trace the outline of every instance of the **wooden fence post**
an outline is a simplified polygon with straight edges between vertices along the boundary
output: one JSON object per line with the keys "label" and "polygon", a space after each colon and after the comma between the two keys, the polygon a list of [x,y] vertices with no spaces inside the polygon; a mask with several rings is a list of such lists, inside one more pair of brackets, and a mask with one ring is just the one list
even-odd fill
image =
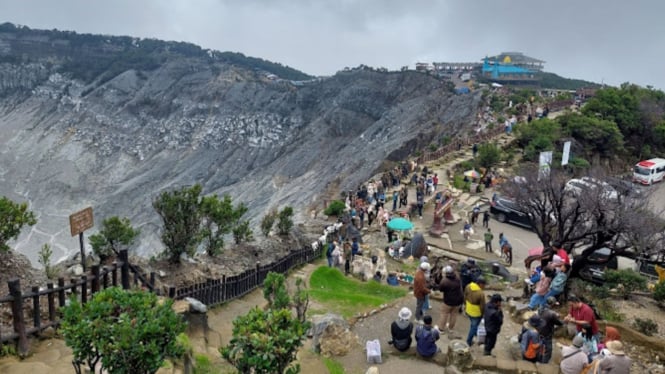
{"label": "wooden fence post", "polygon": [[154,293],[158,293],[156,289],[155,290],[156,278],[156,274],[154,271],[150,273],[149,284],[150,282],[150,287]]}
{"label": "wooden fence post", "polygon": [[13,299],[11,304],[13,324],[14,330],[18,336],[18,343],[17,348],[18,354],[22,357],[27,356],[29,347],[26,332],[23,310],[23,300],[20,282],[19,278],[14,278],[8,281],[9,292]]}
{"label": "wooden fence post", "polygon": [[53,288],[54,290],[54,286],[53,282],[48,282],[47,285],[48,292],[47,296],[48,300],[48,306],[49,322],[54,322],[55,320],[55,302],[54,293]]}
{"label": "wooden fence post", "polygon": [[260,265],[260,261],[258,261],[256,262],[255,275],[255,284],[256,286],[260,286]]}
{"label": "wooden fence post", "polygon": [[176,287],[172,286],[169,286],[168,293],[168,297],[172,299],[175,299],[176,295]]}
{"label": "wooden fence post", "polygon": [[100,266],[98,265],[93,265],[92,268],[92,275],[93,277],[91,285],[91,293],[94,294],[100,291]]}
{"label": "wooden fence post", "polygon": [[59,290],[58,293],[59,303],[59,307],[61,307],[65,306],[65,292],[64,288],[65,286],[65,282],[64,278],[59,278],[58,281],[58,286]]}
{"label": "wooden fence post", "polygon": [[40,302],[39,287],[37,286],[33,286],[31,290],[33,295],[33,326],[38,330],[36,331],[40,331],[41,324],[40,307]]}
{"label": "wooden fence post", "polygon": [[82,285],[81,286],[81,303],[83,304],[87,303],[87,277],[86,275],[82,275],[81,278]]}
{"label": "wooden fence post", "polygon": [[129,274],[128,251],[126,250],[121,250],[119,253],[119,258],[121,262],[121,282],[122,288],[126,290],[130,288]]}

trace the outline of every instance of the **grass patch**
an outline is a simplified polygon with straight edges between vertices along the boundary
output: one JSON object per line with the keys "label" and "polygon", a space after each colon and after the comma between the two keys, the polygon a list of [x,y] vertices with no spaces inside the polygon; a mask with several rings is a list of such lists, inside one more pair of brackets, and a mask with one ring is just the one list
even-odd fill
{"label": "grass patch", "polygon": [[345,370],[342,364],[332,359],[324,357],[323,361],[327,369],[330,374],[344,374]]}
{"label": "grass patch", "polygon": [[309,282],[310,285],[309,294],[313,299],[327,307],[329,311],[339,314],[346,318],[350,317],[358,313],[381,305],[402,297],[407,294],[407,290],[401,287],[385,285],[374,281],[362,282],[353,278],[344,276],[338,269],[325,266],[321,266],[311,274]]}

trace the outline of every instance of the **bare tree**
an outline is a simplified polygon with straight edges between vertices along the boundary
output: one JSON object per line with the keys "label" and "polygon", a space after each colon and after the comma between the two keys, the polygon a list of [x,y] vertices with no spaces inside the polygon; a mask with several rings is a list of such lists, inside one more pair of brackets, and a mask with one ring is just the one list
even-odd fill
{"label": "bare tree", "polygon": [[662,240],[665,222],[649,208],[649,200],[647,194],[640,196],[627,196],[605,187],[608,177],[600,170],[594,170],[589,173],[597,182],[597,186],[575,191],[566,185],[571,175],[560,169],[553,169],[546,173],[539,170],[537,166],[527,165],[520,170],[520,176],[504,184],[502,189],[504,193],[514,199],[519,209],[531,217],[532,227],[546,248],[553,242],[560,242],[569,253],[575,247],[583,248],[582,252],[576,256],[570,276],[576,276],[580,270],[587,265],[587,258],[596,250],[603,247],[611,248],[611,256],[639,257],[646,251],[664,251],[658,245],[658,240]]}

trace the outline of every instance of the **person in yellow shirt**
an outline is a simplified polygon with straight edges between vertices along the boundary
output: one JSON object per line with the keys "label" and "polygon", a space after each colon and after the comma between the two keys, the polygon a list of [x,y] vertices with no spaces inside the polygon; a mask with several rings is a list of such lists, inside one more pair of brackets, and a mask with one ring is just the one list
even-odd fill
{"label": "person in yellow shirt", "polygon": [[467,285],[464,290],[465,308],[466,313],[470,320],[470,327],[466,342],[471,347],[473,343],[473,339],[477,334],[478,327],[482,318],[484,309],[485,309],[486,298],[483,290],[486,284],[485,280],[481,275],[478,278]]}

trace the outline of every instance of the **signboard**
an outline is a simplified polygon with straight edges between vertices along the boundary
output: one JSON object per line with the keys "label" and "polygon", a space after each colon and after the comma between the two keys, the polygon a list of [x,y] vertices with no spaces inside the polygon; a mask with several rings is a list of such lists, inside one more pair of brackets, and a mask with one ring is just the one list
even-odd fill
{"label": "signboard", "polygon": [[561,165],[564,166],[568,164],[569,160],[570,151],[571,145],[571,141],[566,141],[564,144],[563,149],[562,160]]}
{"label": "signboard", "polygon": [[91,206],[78,212],[74,213],[69,216],[71,235],[74,236],[78,235],[82,233],[86,230],[91,228],[94,226],[93,217],[93,211]]}

